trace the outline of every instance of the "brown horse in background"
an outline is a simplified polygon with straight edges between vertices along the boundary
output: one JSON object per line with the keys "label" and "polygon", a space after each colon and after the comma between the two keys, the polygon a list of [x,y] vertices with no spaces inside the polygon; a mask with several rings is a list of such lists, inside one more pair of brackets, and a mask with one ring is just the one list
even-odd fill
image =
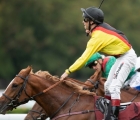
{"label": "brown horse in background", "polygon": [[[96,95],[104,97],[104,84],[106,80],[106,78],[101,77],[101,73],[102,74],[100,71],[97,71],[84,83],[95,86],[92,88],[88,88],[90,87],[86,86],[87,88],[92,89],[94,88],[94,93],[95,91]],[[121,103],[130,102],[140,102],[140,92],[133,89],[129,87],[125,88],[122,88],[121,91]]]}
{"label": "brown horse in background", "polygon": [[48,116],[44,109],[36,102],[32,108],[28,113],[26,117],[25,116],[24,120],[47,120],[45,119],[49,117]]}
{"label": "brown horse in background", "polygon": [[58,118],[62,120],[72,120],[76,119],[85,120],[95,120],[95,111],[94,104],[95,102],[94,97],[94,93],[91,93],[87,91],[82,90],[83,86],[81,86],[75,82],[71,82],[69,77],[66,81],[60,81],[59,78],[48,73],[47,72],[46,79],[45,79],[32,73],[32,69],[31,67],[27,67],[26,69],[21,70],[17,76],[13,79],[6,89],[3,95],[0,99],[0,112],[1,114],[5,114],[7,110],[12,110],[13,108],[25,103],[26,103],[30,100],[35,100],[46,112],[50,118],[56,120],[54,119]]}

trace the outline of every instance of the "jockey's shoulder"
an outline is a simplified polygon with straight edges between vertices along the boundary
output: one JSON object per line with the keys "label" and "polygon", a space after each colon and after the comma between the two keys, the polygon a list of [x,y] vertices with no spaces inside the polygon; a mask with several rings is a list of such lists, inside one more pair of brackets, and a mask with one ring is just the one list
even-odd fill
{"label": "jockey's shoulder", "polygon": [[106,56],[105,58],[104,56],[104,61],[105,59],[109,62],[110,61],[114,61],[115,63],[116,59],[114,56]]}

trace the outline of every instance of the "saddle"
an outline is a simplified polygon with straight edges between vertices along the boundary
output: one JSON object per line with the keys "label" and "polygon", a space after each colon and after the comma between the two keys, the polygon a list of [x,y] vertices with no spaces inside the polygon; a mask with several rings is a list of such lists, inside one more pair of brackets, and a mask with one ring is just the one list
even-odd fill
{"label": "saddle", "polygon": [[[140,120],[140,102],[136,102],[130,103],[132,102],[128,102],[126,103],[121,103],[120,107],[119,120]],[[96,111],[95,109],[96,120],[112,120],[111,116],[112,116],[111,108],[111,104],[109,100],[108,100],[103,97],[101,97],[95,96],[95,101],[96,99],[95,106]]]}

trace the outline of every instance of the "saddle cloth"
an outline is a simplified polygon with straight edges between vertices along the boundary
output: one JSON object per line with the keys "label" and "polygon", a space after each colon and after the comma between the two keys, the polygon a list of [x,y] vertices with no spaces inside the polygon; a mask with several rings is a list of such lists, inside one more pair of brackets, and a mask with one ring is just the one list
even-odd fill
{"label": "saddle cloth", "polygon": [[[140,120],[140,102],[133,102],[131,103],[126,105],[125,110],[124,107],[125,106],[124,103],[122,108],[120,105],[121,110],[120,108],[119,119],[120,120]],[[95,112],[96,120],[104,120],[104,114],[106,114],[106,110],[105,110],[106,108],[99,110],[100,108],[95,105]],[[98,100],[99,99],[103,97],[99,97],[95,96],[96,103]],[[102,107],[104,106],[102,105],[101,105]],[[105,111],[103,111],[104,109]]]}

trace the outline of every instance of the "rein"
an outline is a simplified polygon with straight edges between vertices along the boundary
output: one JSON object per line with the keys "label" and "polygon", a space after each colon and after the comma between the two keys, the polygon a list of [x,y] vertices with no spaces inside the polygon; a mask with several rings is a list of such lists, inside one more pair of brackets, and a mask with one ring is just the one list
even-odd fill
{"label": "rein", "polygon": [[59,110],[55,110],[57,111],[50,117],[52,119],[61,109],[61,108],[65,106],[68,101],[69,101],[72,96],[73,96],[74,92],[66,99],[66,101],[60,106],[61,107],[57,109]]}
{"label": "rein", "polygon": [[[97,111],[99,109],[95,110],[87,110],[75,112],[71,112],[71,109],[76,102],[79,102],[80,94],[78,94],[78,96],[75,101],[71,106],[69,110],[69,113],[62,114],[55,117],[53,117],[57,114],[54,114],[54,116],[51,116],[50,119],[52,120],[56,120],[63,117],[75,115],[82,114],[84,114]],[[58,112],[59,109],[59,112],[64,105],[65,104],[68,102],[68,101],[72,96],[74,93],[69,97],[69,99],[65,100],[67,101],[55,112]]]}
{"label": "rein", "polygon": [[57,119],[62,117],[75,115],[82,114],[90,113],[91,112],[95,112],[95,110],[85,110],[83,111],[75,112],[63,114],[56,117],[50,120],[57,120]]}
{"label": "rein", "polygon": [[134,97],[130,102],[133,102],[135,98],[137,98],[140,93],[139,91],[138,94],[135,96]]}
{"label": "rein", "polygon": [[[76,82],[80,84],[85,85],[91,87],[93,87],[93,85],[91,85],[84,83],[80,81],[75,80],[77,79],[70,78],[69,81]],[[65,79],[64,81],[66,81]]]}

